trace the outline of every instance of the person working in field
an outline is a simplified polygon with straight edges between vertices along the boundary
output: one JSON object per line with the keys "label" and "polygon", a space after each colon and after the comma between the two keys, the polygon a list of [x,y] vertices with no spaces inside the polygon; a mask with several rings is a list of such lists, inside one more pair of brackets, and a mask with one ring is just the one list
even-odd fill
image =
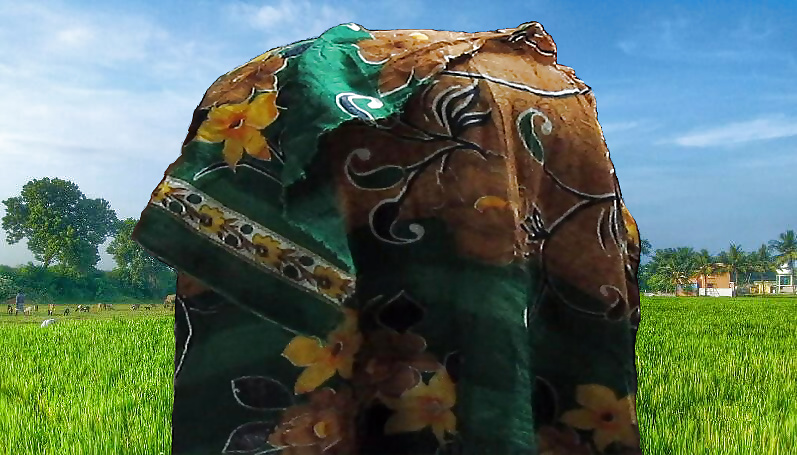
{"label": "person working in field", "polygon": [[142,214],[133,236],[152,254],[178,270],[172,454],[265,453],[331,455],[641,454],[634,394],[637,389],[634,346],[640,315],[637,279],[640,245],[636,224],[626,208],[601,131],[591,90],[571,69],[556,63],[556,45],[540,24],[531,22],[512,29],[475,33],[422,30],[369,31],[354,23],[334,27],[319,37],[270,51],[216,80],[196,109],[179,158],[169,167]]}
{"label": "person working in field", "polygon": [[16,308],[17,314],[25,312],[24,311],[25,295],[22,290],[19,290],[16,296]]}

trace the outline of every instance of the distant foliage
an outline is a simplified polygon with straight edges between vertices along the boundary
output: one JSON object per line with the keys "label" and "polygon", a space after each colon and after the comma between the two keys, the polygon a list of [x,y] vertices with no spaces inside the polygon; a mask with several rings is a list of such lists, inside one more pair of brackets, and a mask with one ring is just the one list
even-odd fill
{"label": "distant foliage", "polygon": [[67,180],[44,178],[30,181],[23,186],[21,195],[1,201],[5,206],[6,215],[2,218],[2,227],[7,233],[6,241],[11,245],[27,238],[27,246],[37,260],[42,262],[45,268],[56,262],[83,274],[89,273],[100,260],[98,248],[114,230],[118,218],[105,199],[89,199],[82,193],[77,185]]}
{"label": "distant foliage", "polygon": [[[773,280],[777,267],[788,266],[794,283],[795,262],[797,264],[797,236],[792,229],[779,234],[779,238],[761,246],[755,251],[745,252],[739,244],[731,243],[726,251],[721,251],[716,255],[711,255],[705,248],[697,252],[688,247],[656,249],[647,263],[640,265],[638,273],[639,288],[643,292],[674,292],[679,288],[684,290],[692,288],[696,277],[700,276],[704,277],[727,272],[735,287],[733,292],[743,294],[753,289],[762,289],[757,286],[750,287],[757,280]],[[643,250],[651,248],[650,243],[643,239]],[[792,286],[792,292],[797,294],[797,286]]]}
{"label": "distant foliage", "polygon": [[[45,178],[28,181],[23,187],[19,195],[2,201],[6,208],[1,227],[6,231],[6,242],[13,244],[25,239],[28,248],[40,265],[31,263],[17,268],[0,265],[0,298],[10,298],[21,288],[31,301],[41,304],[55,300],[112,300],[123,297],[144,298],[161,298],[175,292],[176,275],[174,271],[149,255],[129,237],[137,221],[131,218],[120,222],[106,199],[88,199],[75,183],[57,178]],[[117,267],[111,272],[97,270],[96,265],[99,261],[99,246],[110,236],[115,236],[107,252],[115,258]]]}
{"label": "distant foliage", "polygon": [[13,277],[5,274],[0,274],[0,300],[5,300],[14,296],[19,289],[17,284]]}
{"label": "distant foliage", "polygon": [[117,233],[108,248],[108,253],[113,256],[117,265],[112,274],[124,288],[128,295],[139,297],[156,297],[168,295],[174,292],[176,273],[169,267],[151,255],[132,239],[133,230],[137,222],[133,217],[118,222]]}
{"label": "distant foliage", "polygon": [[[58,265],[47,268],[30,263],[18,268],[5,268],[0,276],[0,283],[2,283],[2,277],[6,277],[10,281],[13,295],[21,288],[29,299],[41,305],[54,301],[69,300],[112,300],[128,296],[133,297],[133,293],[127,291],[124,286],[112,272],[93,270],[85,274],[81,274],[68,267]],[[4,286],[0,284],[0,293]]]}

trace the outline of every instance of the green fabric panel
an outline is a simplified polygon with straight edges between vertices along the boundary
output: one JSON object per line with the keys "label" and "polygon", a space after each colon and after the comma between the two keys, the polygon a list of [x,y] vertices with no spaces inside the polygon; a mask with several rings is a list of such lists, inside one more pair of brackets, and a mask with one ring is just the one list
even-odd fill
{"label": "green fabric panel", "polygon": [[457,425],[467,453],[488,453],[526,454],[534,453],[533,420],[531,409],[533,362],[523,315],[535,283],[529,279],[529,271],[520,266],[498,267],[479,264],[457,257],[442,222],[433,220],[420,220],[426,231],[424,239],[414,244],[391,247],[377,242],[369,232],[360,231],[351,241],[358,269],[363,271],[358,278],[360,301],[366,301],[373,296],[405,291],[427,308],[422,321],[411,330],[426,338],[428,350],[441,357],[456,350],[462,357],[462,366],[457,384]]}
{"label": "green fabric panel", "polygon": [[272,276],[252,264],[209,241],[197,236],[181,222],[161,209],[150,206],[142,214],[138,229],[138,241],[152,254],[179,270],[202,279],[205,284],[238,304],[250,309],[292,330],[322,338],[342,320],[342,313],[338,308],[288,284],[281,279]]}
{"label": "green fabric panel", "polygon": [[[190,311],[191,336],[188,349],[179,375],[175,382],[175,395],[173,415],[173,449],[175,453],[197,454],[209,454],[208,448],[214,448],[213,453],[220,453],[229,434],[238,426],[247,422],[262,420],[276,422],[283,406],[292,402],[291,386],[300,371],[280,355],[293,335],[276,324],[257,318],[215,293],[209,293],[204,298],[216,306],[212,314],[202,314]],[[284,391],[269,398],[277,409],[268,411],[248,409],[237,402],[232,392],[232,379],[247,376],[264,376],[284,384]],[[179,310],[176,316],[176,324],[185,324],[185,315]],[[179,357],[182,346],[178,346]]]}
{"label": "green fabric panel", "polygon": [[[289,82],[286,89],[290,91],[290,96],[285,102],[286,109],[269,129],[270,134],[282,136],[281,146],[287,158],[280,177],[286,189],[283,196],[286,219],[296,227],[321,242],[350,267],[352,262],[345,236],[345,227],[341,218],[332,181],[325,171],[325,157],[318,157],[319,138],[355,117],[338,106],[338,95],[345,93],[356,94],[352,102],[376,120],[387,118],[401,111],[405,103],[422,84],[413,80],[409,85],[386,96],[380,96],[378,89],[380,65],[365,63],[358,55],[354,43],[372,36],[366,31],[353,29],[345,24],[332,28],[313,41],[311,45],[298,56],[288,61],[288,67],[281,72],[281,78]],[[368,103],[378,103],[380,107],[371,107]]]}
{"label": "green fabric panel", "polygon": [[[539,304],[536,315],[530,321],[528,334],[532,349],[535,354],[535,372],[544,376],[565,390],[573,390],[560,405],[567,409],[582,407],[575,400],[574,392],[577,386],[587,384],[603,384],[620,393],[619,398],[636,391],[636,378],[633,335],[626,320],[614,321],[587,317],[567,308],[559,302],[552,299],[544,299]],[[571,286],[567,289],[570,295],[581,295],[578,302],[591,302],[595,300],[580,293]]]}
{"label": "green fabric panel", "polygon": [[[286,153],[286,164],[282,174],[284,185],[289,186],[302,178],[308,165],[313,159],[317,151],[317,140],[323,133],[334,129],[355,116],[343,110],[337,105],[337,95],[343,93],[350,93],[372,99],[354,98],[353,103],[371,114],[374,119],[386,118],[400,111],[406,101],[420,84],[416,82],[385,97],[381,97],[378,92],[378,75],[382,66],[364,62],[357,54],[357,49],[353,44],[372,36],[365,30],[354,30],[346,24],[332,28],[313,41],[309,47],[292,61],[283,73],[285,79],[290,81],[291,97],[281,124],[287,134],[282,144]],[[381,107],[370,107],[369,103],[379,100]]]}

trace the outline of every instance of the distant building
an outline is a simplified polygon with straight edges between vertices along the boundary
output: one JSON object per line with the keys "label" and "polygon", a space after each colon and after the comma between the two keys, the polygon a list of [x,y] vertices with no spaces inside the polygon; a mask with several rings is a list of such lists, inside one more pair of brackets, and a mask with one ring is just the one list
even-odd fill
{"label": "distant building", "polygon": [[[705,276],[701,275],[693,276],[685,286],[678,286],[675,296],[700,296],[733,297],[735,284],[731,279],[730,271],[723,271]],[[775,271],[753,274],[752,284],[737,288],[738,294],[769,294],[792,293],[796,283],[792,283],[792,278],[788,264],[784,264]],[[797,283],[797,275],[793,279]]]}
{"label": "distant building", "polygon": [[774,271],[768,271],[764,273],[754,274],[754,278],[750,287],[749,293],[754,294],[771,294],[778,293],[777,276]]}
{"label": "distant building", "polygon": [[731,279],[730,271],[724,271],[704,276],[702,275],[695,276],[690,279],[694,286],[694,291],[692,295],[720,297],[733,297],[734,282]]}
{"label": "distant building", "polygon": [[793,283],[791,280],[796,278],[791,276],[791,270],[788,265],[789,264],[784,264],[776,270],[776,277],[774,285],[775,293],[794,293],[794,287],[797,283]]}

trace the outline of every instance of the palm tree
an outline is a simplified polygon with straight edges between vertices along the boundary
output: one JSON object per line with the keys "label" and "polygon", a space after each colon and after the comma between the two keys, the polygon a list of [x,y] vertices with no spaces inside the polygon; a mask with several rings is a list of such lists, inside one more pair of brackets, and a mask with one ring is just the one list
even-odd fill
{"label": "palm tree", "polygon": [[742,276],[741,282],[743,286],[748,289],[752,278],[752,274],[756,268],[755,264],[756,258],[756,253],[750,253],[740,252],[740,259],[737,270],[737,274],[741,274]]}
{"label": "palm tree", "polygon": [[690,280],[696,273],[696,268],[695,253],[693,249],[688,247],[681,247],[676,249],[657,250],[657,255],[660,255],[659,269],[658,273],[662,275],[674,288],[677,294],[678,288],[690,284]]}
{"label": "palm tree", "polygon": [[[774,270],[776,267],[775,262],[770,252],[771,248],[765,244],[762,244],[756,252],[752,253],[753,259],[753,271],[759,275],[760,280],[764,281],[767,272]],[[761,292],[765,292],[763,288]]]}
{"label": "palm tree", "polygon": [[[704,287],[707,287],[707,276],[712,275],[718,268],[718,267],[714,260],[706,249],[703,249],[694,256],[696,272],[702,276]],[[707,294],[703,295],[707,297]]]}
{"label": "palm tree", "polygon": [[724,266],[724,268],[730,272],[733,279],[734,285],[732,291],[734,297],[736,294],[736,288],[738,284],[738,270],[740,266],[743,266],[744,258],[744,252],[739,244],[730,243],[728,251],[723,251],[717,257]]}
{"label": "palm tree", "polygon": [[792,229],[780,234],[778,240],[773,240],[769,242],[770,247],[778,254],[774,257],[778,264],[788,264],[790,271],[790,282],[792,286],[792,292],[797,294],[797,286],[795,286],[794,277],[794,263],[797,258],[797,237]]}

